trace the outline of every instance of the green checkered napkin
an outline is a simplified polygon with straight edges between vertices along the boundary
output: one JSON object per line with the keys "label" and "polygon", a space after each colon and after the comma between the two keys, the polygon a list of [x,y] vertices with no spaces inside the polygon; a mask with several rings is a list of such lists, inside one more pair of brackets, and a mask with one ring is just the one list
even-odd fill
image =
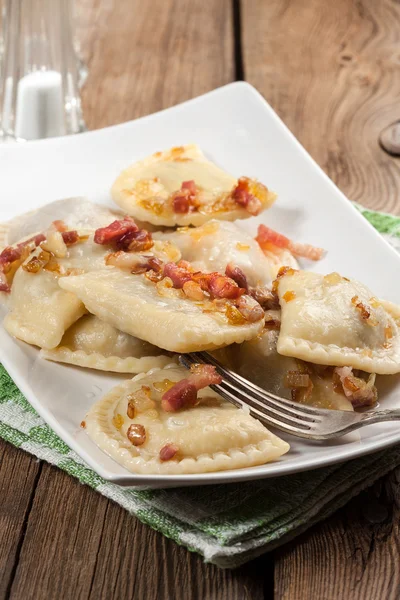
{"label": "green checkered napkin", "polygon": [[[200,553],[206,562],[229,568],[238,566],[269,550],[288,541],[315,523],[327,517],[354,496],[400,463],[400,446],[341,464],[295,475],[246,483],[161,490],[129,490],[106,482],[88,467],[45,423],[36,413],[0,365],[0,437],[34,455],[55,465],[119,504],[143,522],[192,551]],[[400,218],[359,208],[364,216],[400,251]]]}

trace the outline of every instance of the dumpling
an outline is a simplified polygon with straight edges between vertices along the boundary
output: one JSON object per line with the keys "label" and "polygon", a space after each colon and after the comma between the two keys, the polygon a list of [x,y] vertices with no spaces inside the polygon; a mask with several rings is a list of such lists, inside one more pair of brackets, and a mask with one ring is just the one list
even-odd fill
{"label": "dumpling", "polygon": [[[232,301],[223,299],[217,302],[213,302],[207,299],[196,301],[189,298],[180,290],[172,287],[172,281],[167,277],[156,283],[147,278],[145,273],[135,275],[116,269],[115,270],[93,272],[82,275],[61,278],[58,283],[63,289],[73,293],[82,300],[89,311],[118,329],[160,347],[173,352],[187,352],[211,349],[252,338],[262,329],[264,322],[263,311],[256,315],[257,320],[253,321],[248,320],[240,313],[240,319],[236,320],[237,310]],[[254,302],[251,298],[245,295],[245,301]],[[255,302],[255,307],[261,308]]]}
{"label": "dumpling", "polygon": [[84,315],[65,332],[59,346],[51,350],[42,350],[40,354],[45,359],[106,371],[125,373],[140,373],[156,367],[163,368],[174,359],[155,346],[117,330],[113,326],[101,321],[93,315]]}
{"label": "dumpling", "polygon": [[8,333],[17,338],[30,344],[36,345],[42,348],[55,348],[60,342],[66,330],[86,312],[83,303],[73,294],[60,288],[56,276],[51,272],[43,270],[35,274],[26,272],[21,266],[16,273],[11,290],[9,303],[10,311],[4,319],[4,326]]}
{"label": "dumpling", "polygon": [[[248,284],[253,287],[270,285],[280,267],[284,265],[297,266],[295,259],[287,251],[281,258],[279,254],[269,256],[265,255],[256,241],[246,232],[234,223],[212,220],[202,226],[194,228],[180,228],[176,232],[155,234],[160,240],[170,240],[180,249],[183,259],[189,261],[195,269],[208,272],[213,271],[224,273],[226,268],[229,263],[241,269],[247,279]],[[286,254],[291,256],[290,260]]]}
{"label": "dumpling", "polygon": [[378,301],[367,287],[355,281],[351,281],[334,272],[325,276],[311,272],[290,270],[278,279],[278,292],[281,308],[281,327],[277,347],[280,354],[323,365],[348,366],[371,373],[390,374],[400,372],[400,331],[393,307],[389,310],[387,303]]}
{"label": "dumpling", "polygon": [[[240,345],[232,346],[225,350],[230,350],[230,360],[234,368],[243,376],[265,390],[288,399],[295,399],[317,407],[342,410],[353,410],[353,406],[343,393],[338,393],[333,378],[333,369],[317,369],[309,364],[305,365],[293,358],[279,355],[277,349],[278,331],[265,329],[259,336]],[[290,388],[287,379],[289,372],[308,375],[308,388]]]}
{"label": "dumpling", "polygon": [[276,459],[288,451],[289,445],[270,432],[260,423],[243,410],[239,410],[208,388],[203,389],[198,393],[199,404],[176,412],[165,412],[161,406],[161,397],[171,384],[185,378],[188,372],[181,368],[168,368],[163,370],[154,370],[145,375],[140,375],[117,386],[91,408],[85,420],[86,431],[91,439],[105,452],[131,472],[145,474],[180,474],[201,473],[242,468],[263,464]]}
{"label": "dumpling", "polygon": [[[29,236],[47,229],[53,221],[58,220],[64,221],[70,229],[84,230],[93,230],[107,225],[116,219],[121,218],[121,213],[98,204],[93,203],[86,199],[81,197],[70,198],[58,200],[45,205],[33,211],[17,216],[7,223],[3,224],[0,228],[0,246],[12,245]],[[4,238],[4,245],[1,241]]]}
{"label": "dumpling", "polygon": [[231,221],[241,218],[247,218],[270,206],[275,199],[276,195],[256,181],[243,178],[239,181],[206,159],[196,144],[173,148],[164,152],[158,152],[147,158],[134,164],[120,174],[111,189],[111,194],[115,202],[128,214],[143,221],[165,226],[186,225],[200,225],[213,218]]}

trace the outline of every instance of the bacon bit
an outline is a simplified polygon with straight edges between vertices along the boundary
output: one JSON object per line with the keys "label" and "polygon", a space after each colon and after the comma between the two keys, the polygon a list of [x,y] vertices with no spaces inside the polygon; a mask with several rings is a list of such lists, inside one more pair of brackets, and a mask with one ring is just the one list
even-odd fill
{"label": "bacon bit", "polygon": [[288,371],[285,377],[284,383],[285,387],[292,388],[308,388],[310,384],[310,375],[306,374],[296,371]]}
{"label": "bacon bit", "polygon": [[323,257],[325,250],[307,244],[295,243],[285,236],[262,224],[259,225],[256,240],[263,250],[270,250],[274,251],[274,247],[289,250],[292,254],[315,261],[319,260]]}
{"label": "bacon bit", "polygon": [[[150,269],[150,270],[146,272],[144,276],[150,281],[154,283],[157,283],[161,281],[163,277],[162,273],[153,269]],[[157,260],[159,259],[154,259]]]}
{"label": "bacon bit", "polygon": [[216,298],[237,299],[245,293],[246,289],[239,287],[236,282],[232,279],[228,277],[221,275],[218,273],[211,273],[209,278],[208,285],[208,290],[212,297]]}
{"label": "bacon bit", "polygon": [[290,290],[286,291],[284,295],[283,296],[283,300],[288,303],[289,302],[296,298],[296,293],[293,291],[288,291]]}
{"label": "bacon bit", "polygon": [[175,192],[171,195],[172,203],[172,207],[174,212],[180,214],[185,214],[196,209],[196,200],[197,190],[194,180],[183,182],[179,191]]}
{"label": "bacon bit", "polygon": [[293,275],[296,271],[296,270],[288,266],[284,266],[279,269],[279,270],[275,279],[272,284],[272,291],[273,293],[277,293],[279,285],[279,281],[282,277],[287,275],[289,276]]}
{"label": "bacon bit", "polygon": [[124,419],[122,415],[120,414],[118,414],[114,416],[112,420],[113,425],[118,429],[120,429],[124,423]]}
{"label": "bacon bit", "polygon": [[159,453],[159,457],[161,461],[168,461],[175,457],[179,449],[175,444],[169,443],[162,447]]}
{"label": "bacon bit", "polygon": [[138,228],[134,220],[131,217],[127,216],[120,220],[116,220],[106,227],[100,228],[95,231],[94,242],[101,245],[112,244],[116,242],[121,239],[124,235],[130,232],[138,231]]}
{"label": "bacon bit", "polygon": [[161,404],[163,409],[167,412],[173,412],[188,406],[194,406],[197,401],[197,390],[194,384],[189,381],[189,379],[183,379],[177,383],[169,390],[163,394]]}
{"label": "bacon bit", "polygon": [[261,320],[264,316],[264,311],[260,305],[254,299],[249,296],[242,296],[238,301],[236,305],[238,310],[248,322],[252,323]]}
{"label": "bacon bit", "polygon": [[62,220],[55,220],[54,222],[53,220],[53,225],[58,232],[62,233],[68,231],[68,227],[64,221]]}
{"label": "bacon bit", "polygon": [[0,292],[10,293],[11,289],[10,285],[9,285],[6,277],[4,273],[0,271]]}
{"label": "bacon bit", "polygon": [[179,289],[183,288],[184,283],[192,280],[192,274],[185,268],[179,266],[174,263],[168,263],[164,265],[163,273],[164,277],[169,277],[172,281],[174,287]]}
{"label": "bacon bit", "polygon": [[253,193],[253,191],[267,197],[268,191],[264,186],[245,177],[241,177],[238,181],[238,183],[232,192],[232,198],[238,205],[246,209],[251,214],[255,216],[261,212],[263,206],[261,200]]}
{"label": "bacon bit", "polygon": [[225,275],[235,281],[240,288],[244,288],[247,292],[248,286],[247,278],[243,271],[239,267],[235,266],[231,263],[226,266]]}
{"label": "bacon bit", "polygon": [[82,428],[86,428],[86,423],[83,419],[83,421],[81,421],[80,425]]}
{"label": "bacon bit", "polygon": [[183,291],[187,297],[195,301],[200,301],[204,299],[205,298],[205,294],[201,288],[201,286],[197,283],[193,281],[186,281],[183,285]]}
{"label": "bacon bit", "polygon": [[221,383],[222,377],[216,371],[212,365],[204,365],[196,364],[191,366],[191,372],[188,378],[179,381],[171,388],[163,394],[161,401],[162,408],[167,412],[173,412],[183,408],[197,405],[197,391],[210,385]]}
{"label": "bacon bit", "polygon": [[120,250],[127,250],[136,252],[147,251],[151,249],[154,244],[151,233],[146,230],[143,229],[135,231],[130,231],[125,234],[120,238],[116,240],[116,247]]}
{"label": "bacon bit", "polygon": [[70,231],[62,232],[62,236],[64,243],[68,246],[74,245],[75,244],[80,240],[78,232],[76,230],[72,230]]}
{"label": "bacon bit", "polygon": [[129,269],[134,274],[140,274],[152,270],[156,272],[160,272],[162,268],[162,262],[154,256],[141,256],[136,254],[119,251],[118,252],[110,254],[104,259],[107,266],[115,266],[122,269]]}
{"label": "bacon bit", "polygon": [[236,248],[240,251],[246,251],[250,250],[250,246],[249,245],[238,242],[236,245]]}
{"label": "bacon bit", "polygon": [[255,299],[261,306],[265,310],[272,310],[280,308],[279,299],[277,293],[262,287],[257,287],[255,288],[250,288],[249,292],[251,297]]}
{"label": "bacon bit", "polygon": [[197,390],[199,390],[213,384],[218,384],[222,382],[222,378],[216,371],[215,367],[211,365],[205,364],[195,364],[191,366],[190,371],[191,373],[189,377],[190,381],[194,384]]}
{"label": "bacon bit", "polygon": [[144,426],[140,424],[131,424],[127,431],[127,436],[130,442],[135,446],[140,446],[144,444],[146,440],[146,431]]}
{"label": "bacon bit", "polygon": [[129,419],[133,419],[134,418],[136,413],[136,409],[134,404],[131,400],[129,401],[128,402],[127,411],[127,415]]}
{"label": "bacon bit", "polygon": [[342,392],[352,403],[353,407],[357,408],[365,406],[370,406],[376,403],[378,395],[375,385],[376,374],[370,374],[367,381],[359,377],[354,376],[352,367],[336,367],[334,371],[334,380],[335,388],[338,388],[340,383],[342,387]]}

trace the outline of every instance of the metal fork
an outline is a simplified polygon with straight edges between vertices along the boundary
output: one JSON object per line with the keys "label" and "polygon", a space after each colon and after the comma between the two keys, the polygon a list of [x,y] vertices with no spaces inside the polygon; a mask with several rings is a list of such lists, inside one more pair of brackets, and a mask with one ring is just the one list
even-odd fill
{"label": "metal fork", "polygon": [[209,386],[216,392],[239,408],[248,407],[250,414],[264,424],[272,426],[292,435],[312,440],[324,440],[339,437],[364,426],[385,421],[400,420],[400,409],[378,411],[374,410],[359,413],[355,412],[314,408],[310,406],[287,400],[266,391],[224,366],[208,353],[204,352],[183,354],[178,358],[183,366],[188,367],[194,364],[211,364],[223,378],[221,384]]}

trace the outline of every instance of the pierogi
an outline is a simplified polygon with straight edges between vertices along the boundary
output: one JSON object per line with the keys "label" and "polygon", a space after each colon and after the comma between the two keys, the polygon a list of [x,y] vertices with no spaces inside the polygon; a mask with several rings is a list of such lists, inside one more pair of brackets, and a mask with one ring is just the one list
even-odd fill
{"label": "pierogi", "polygon": [[232,194],[238,184],[238,180],[222,170],[204,156],[199,147],[193,144],[156,153],[132,165],[119,175],[112,187],[111,194],[115,202],[128,214],[143,221],[158,225],[171,227],[177,225],[200,225],[213,218],[231,221],[242,218],[247,218],[270,206],[274,202],[276,195],[254,180],[242,180],[242,187],[246,189]]}
{"label": "pierogi", "polygon": [[213,303],[200,301],[196,302],[182,295],[180,290],[176,290],[165,285],[151,281],[143,274],[136,275],[117,269],[103,271],[96,271],[77,276],[64,277],[58,281],[61,288],[75,294],[85,305],[90,312],[118,329],[164,349],[174,352],[188,352],[212,349],[253,338],[263,327],[265,319],[261,318],[255,322],[242,322],[238,324],[232,324],[226,310],[231,306],[229,302],[222,303],[221,311],[214,308]]}
{"label": "pierogi", "polygon": [[[91,408],[85,419],[85,428],[90,438],[105,452],[131,472],[145,474],[178,474],[201,473],[241,468],[264,464],[278,458],[289,450],[289,445],[267,430],[261,423],[250,416],[246,411],[237,409],[209,388],[202,389],[198,395],[199,404],[173,413],[164,411],[160,402],[163,394],[172,384],[185,378],[189,372],[181,368],[168,368],[161,370],[155,369],[146,374],[140,375],[115,387]],[[165,452],[172,448],[172,453]]]}
{"label": "pierogi", "polygon": [[350,366],[370,373],[385,374],[392,374],[400,372],[400,334],[399,321],[396,317],[394,307],[388,309],[388,303],[378,301],[367,287],[358,282],[349,280],[336,273],[325,275],[304,271],[290,271],[278,279],[278,293],[281,306],[281,327],[277,347],[279,354],[295,357],[305,361],[323,365]]}
{"label": "pierogi", "polygon": [[84,315],[66,331],[59,345],[51,350],[42,350],[40,354],[46,359],[99,370],[123,373],[140,373],[157,367],[162,368],[171,363],[174,358],[157,347],[116,329],[111,325],[102,321],[92,315]]}

